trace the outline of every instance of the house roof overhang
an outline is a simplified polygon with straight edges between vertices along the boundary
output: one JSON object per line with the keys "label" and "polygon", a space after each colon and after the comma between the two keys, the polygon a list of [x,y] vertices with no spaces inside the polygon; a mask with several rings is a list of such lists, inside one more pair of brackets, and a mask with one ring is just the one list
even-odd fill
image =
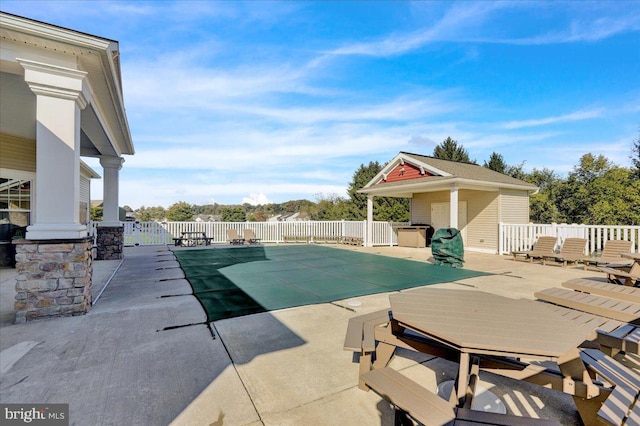
{"label": "house roof overhang", "polygon": [[[413,194],[449,190],[453,188],[483,191],[498,191],[502,189],[510,189],[534,192],[539,188],[529,183],[498,174],[495,176],[501,181],[456,176],[442,167],[438,167],[426,161],[422,161],[415,155],[401,152],[392,160],[369,182],[358,192],[374,196],[385,196],[411,198]],[[386,182],[386,177],[395,167],[409,163],[417,167],[423,172],[427,172],[423,177],[391,182]],[[480,167],[473,165],[464,165],[464,167]]]}
{"label": "house roof overhang", "polygon": [[[131,155],[135,152],[125,111],[121,78],[118,41],[115,41],[2,12],[0,12],[0,37],[2,44],[0,59],[0,69],[2,73],[24,75],[24,71],[17,59],[55,65],[84,71],[88,74],[83,82],[83,93],[89,104],[81,113],[81,155],[90,156],[106,155],[110,156]],[[17,131],[17,135],[34,139],[34,135],[24,134],[33,130]],[[26,101],[26,108],[30,112],[29,104],[36,100]]]}

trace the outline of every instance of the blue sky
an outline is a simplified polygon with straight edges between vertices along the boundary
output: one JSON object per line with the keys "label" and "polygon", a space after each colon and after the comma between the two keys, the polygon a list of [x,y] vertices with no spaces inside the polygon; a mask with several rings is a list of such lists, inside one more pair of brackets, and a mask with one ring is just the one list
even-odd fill
{"label": "blue sky", "polygon": [[[346,188],[359,164],[371,161],[387,162],[401,150],[430,156],[435,146],[449,136],[463,145],[480,165],[495,151],[502,154],[509,165],[524,163],[525,170],[547,167],[564,176],[585,153],[603,154],[618,165],[629,166],[631,147],[640,126],[640,1],[498,2],[388,2],[376,1],[270,2],[192,1],[129,2],[19,1],[3,0],[1,10],[119,41],[125,102],[136,154],[128,157],[121,172],[120,203],[131,207],[169,205],[180,200],[199,205],[216,202],[224,204],[280,202],[302,198],[317,200],[319,194],[346,196]],[[92,185],[92,198],[102,198],[102,180]],[[101,174],[98,162],[84,159]]]}

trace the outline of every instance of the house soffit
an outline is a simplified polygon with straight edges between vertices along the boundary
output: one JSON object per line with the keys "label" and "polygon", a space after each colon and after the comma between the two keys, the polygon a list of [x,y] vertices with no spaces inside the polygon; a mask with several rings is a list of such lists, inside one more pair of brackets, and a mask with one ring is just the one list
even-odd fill
{"label": "house soffit", "polygon": [[[0,38],[3,42],[2,51],[2,69],[9,72],[16,72],[16,68],[10,66],[11,56],[24,56],[35,61],[47,62],[50,57],[55,65],[78,69],[87,72],[83,91],[90,102],[91,110],[82,112],[83,127],[82,144],[88,155],[108,155],[135,154],[123,102],[119,64],[119,58],[117,42],[107,39],[0,12]],[[103,127],[97,132],[96,122]],[[105,146],[105,137],[111,147]],[[89,149],[91,144],[95,144],[94,149]]]}

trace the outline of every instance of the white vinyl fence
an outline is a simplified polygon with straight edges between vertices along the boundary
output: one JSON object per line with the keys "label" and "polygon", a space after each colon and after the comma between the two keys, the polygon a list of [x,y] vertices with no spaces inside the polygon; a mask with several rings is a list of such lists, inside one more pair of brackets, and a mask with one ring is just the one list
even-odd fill
{"label": "white vinyl fence", "polygon": [[[123,222],[125,246],[142,245],[160,245],[173,244],[173,238],[181,237],[182,232],[204,232],[208,238],[212,238],[212,243],[227,243],[226,229],[236,229],[241,236],[244,229],[252,229],[257,237],[266,243],[281,243],[285,241],[285,237],[307,237],[311,243],[316,239],[337,238],[366,238],[366,221],[293,221],[289,222]],[[396,225],[407,225],[385,222],[374,222],[372,240],[374,245],[397,245]],[[92,222],[89,226],[89,231],[95,240],[97,222]]]}
{"label": "white vinyl fence", "polygon": [[559,239],[558,244],[562,245],[565,238],[584,238],[588,240],[585,255],[600,253],[607,240],[626,240],[632,242],[632,252],[640,252],[640,226],[607,226],[576,224],[508,224],[500,223],[499,250],[500,254],[508,254],[513,251],[530,250],[539,236],[553,236]]}

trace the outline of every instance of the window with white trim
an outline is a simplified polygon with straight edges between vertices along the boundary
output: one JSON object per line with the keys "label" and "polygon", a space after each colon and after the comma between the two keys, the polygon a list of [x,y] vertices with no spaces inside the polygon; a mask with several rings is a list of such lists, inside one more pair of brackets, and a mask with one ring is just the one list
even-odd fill
{"label": "window with white trim", "polygon": [[0,180],[0,224],[12,224],[21,227],[25,227],[29,225],[31,209],[31,180],[14,179],[3,177]]}

